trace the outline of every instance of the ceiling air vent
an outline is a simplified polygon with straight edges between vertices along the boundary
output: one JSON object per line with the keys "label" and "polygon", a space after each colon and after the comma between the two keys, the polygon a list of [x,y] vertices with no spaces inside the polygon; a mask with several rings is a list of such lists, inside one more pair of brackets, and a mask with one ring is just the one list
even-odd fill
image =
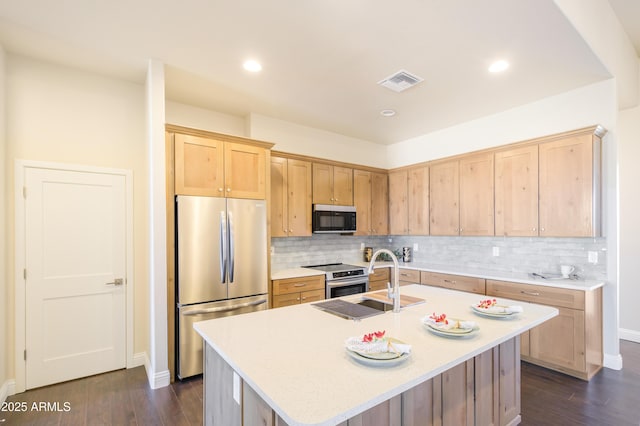
{"label": "ceiling air vent", "polygon": [[408,72],[404,70],[401,70],[377,83],[396,92],[401,92],[423,81],[423,79]]}

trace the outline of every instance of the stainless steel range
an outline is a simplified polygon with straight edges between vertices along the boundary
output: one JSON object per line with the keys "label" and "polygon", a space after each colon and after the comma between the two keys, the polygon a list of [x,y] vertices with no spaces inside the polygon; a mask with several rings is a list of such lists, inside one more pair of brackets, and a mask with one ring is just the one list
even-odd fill
{"label": "stainless steel range", "polygon": [[334,264],[316,265],[305,266],[308,268],[325,272],[325,279],[326,297],[327,299],[367,292],[369,291],[369,278],[365,267],[339,263],[332,263]]}

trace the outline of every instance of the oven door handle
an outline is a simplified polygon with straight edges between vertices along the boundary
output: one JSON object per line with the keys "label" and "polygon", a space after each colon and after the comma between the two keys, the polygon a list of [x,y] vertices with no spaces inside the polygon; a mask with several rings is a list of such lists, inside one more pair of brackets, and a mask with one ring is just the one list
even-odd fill
{"label": "oven door handle", "polygon": [[339,287],[349,285],[360,284],[364,284],[368,283],[368,277],[364,277],[360,276],[362,277],[358,277],[336,280],[328,280],[326,281],[326,285],[330,287]]}

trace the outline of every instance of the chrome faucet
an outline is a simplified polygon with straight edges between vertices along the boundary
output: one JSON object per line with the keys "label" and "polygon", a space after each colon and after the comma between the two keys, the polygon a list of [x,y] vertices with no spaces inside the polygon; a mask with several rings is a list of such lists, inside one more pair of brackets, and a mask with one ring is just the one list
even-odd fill
{"label": "chrome faucet", "polygon": [[371,260],[369,264],[368,270],[368,274],[372,274],[374,267],[374,263],[376,259],[380,253],[384,253],[389,254],[394,264],[393,291],[388,282],[387,285],[388,297],[393,300],[393,313],[400,313],[400,300],[399,277],[399,265],[398,260],[395,254],[391,251],[387,249],[379,249],[372,255]]}

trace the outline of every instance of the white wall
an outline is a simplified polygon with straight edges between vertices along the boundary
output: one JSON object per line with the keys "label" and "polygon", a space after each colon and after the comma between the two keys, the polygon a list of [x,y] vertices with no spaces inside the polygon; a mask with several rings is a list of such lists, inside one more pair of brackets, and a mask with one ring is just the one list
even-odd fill
{"label": "white wall", "polygon": [[221,113],[171,101],[167,101],[165,105],[166,123],[171,124],[220,133],[243,137],[247,137],[247,127],[245,118]]}
{"label": "white wall", "polygon": [[[147,206],[148,195],[145,135],[144,86],[9,54],[6,61],[7,155],[7,229],[14,230],[14,161],[18,159],[88,165],[132,170],[134,177],[134,247],[135,268],[134,281],[134,353],[148,352],[149,306],[148,274],[145,267],[148,263]],[[14,291],[11,283],[7,297],[7,311],[8,346],[4,352],[8,355],[8,377],[14,378],[14,336]],[[14,236],[12,230],[7,239],[7,265],[13,265]],[[9,266],[7,282],[14,283],[14,270]]]}
{"label": "white wall", "polygon": [[330,132],[296,124],[256,114],[251,114],[248,121],[249,130],[248,137],[275,143],[274,150],[335,160],[344,162],[383,168],[386,167],[385,147],[363,140],[353,138]]}
{"label": "white wall", "polygon": [[[637,163],[640,158],[640,105],[620,112],[618,122],[619,139],[620,211],[620,226],[621,230],[620,247],[620,337],[640,343],[640,312],[637,307],[640,300],[640,284],[637,263],[640,258],[640,222],[637,217],[640,210],[640,191],[637,186],[640,181],[640,168]],[[640,81],[640,72],[638,77]]]}
{"label": "white wall", "polygon": [[8,282],[6,268],[6,245],[8,229],[5,222],[5,209],[7,208],[6,193],[6,160],[5,115],[5,54],[4,49],[0,45],[0,233],[2,237],[0,240],[0,403],[3,402],[7,392],[7,358],[6,354],[8,349],[7,338],[8,310],[7,301]]}

